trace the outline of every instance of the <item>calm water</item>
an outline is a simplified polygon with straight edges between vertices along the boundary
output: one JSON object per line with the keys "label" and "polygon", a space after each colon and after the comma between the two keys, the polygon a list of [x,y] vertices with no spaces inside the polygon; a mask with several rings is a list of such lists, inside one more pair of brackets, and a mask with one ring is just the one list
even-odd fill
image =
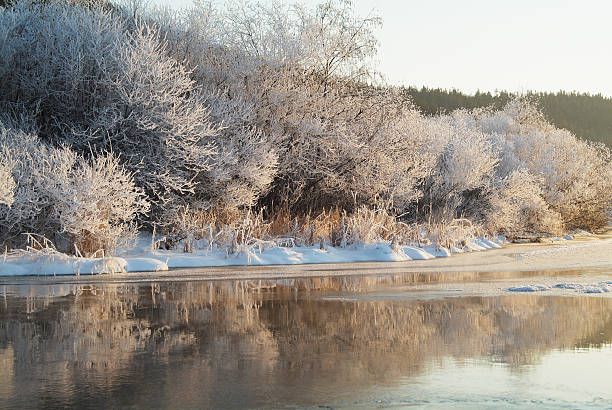
{"label": "calm water", "polygon": [[[510,282],[523,283],[530,274],[415,274],[260,281],[167,282],[34,285],[30,283],[0,283],[0,407],[93,408],[255,408],[320,407],[345,408],[400,407],[416,405],[439,407],[477,407],[612,408],[612,297],[574,294],[507,294],[501,290]],[[588,274],[572,272],[535,274],[568,280]],[[598,280],[612,277],[611,272],[596,272]]]}

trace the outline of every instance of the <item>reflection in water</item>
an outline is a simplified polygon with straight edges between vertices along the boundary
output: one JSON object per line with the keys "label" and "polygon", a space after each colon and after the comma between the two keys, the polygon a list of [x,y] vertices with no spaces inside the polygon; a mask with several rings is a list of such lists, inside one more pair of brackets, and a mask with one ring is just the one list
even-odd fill
{"label": "reflection in water", "polygon": [[521,374],[554,352],[578,348],[605,348],[612,340],[612,299],[524,295],[489,297],[468,297],[431,300],[399,300],[392,298],[350,298],[356,293],[440,280],[435,274],[370,277],[342,277],[265,281],[187,282],[94,285],[0,286],[0,405],[16,406],[75,407],[167,406],[172,407],[243,407],[327,404],[377,400],[377,392],[401,389],[406,380],[416,380],[450,359],[459,364],[479,360],[503,365],[512,374]]}

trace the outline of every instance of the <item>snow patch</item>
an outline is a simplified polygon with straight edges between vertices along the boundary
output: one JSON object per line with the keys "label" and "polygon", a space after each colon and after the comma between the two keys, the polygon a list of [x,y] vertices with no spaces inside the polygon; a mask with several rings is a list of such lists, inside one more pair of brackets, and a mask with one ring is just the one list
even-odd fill
{"label": "snow patch", "polygon": [[542,285],[526,285],[522,286],[512,287],[508,288],[508,291],[513,292],[536,292],[550,290],[550,286]]}
{"label": "snow patch", "polygon": [[588,284],[566,283],[562,283],[554,285],[553,287],[559,289],[564,289],[573,290],[577,291],[581,293],[605,293],[612,292],[612,282],[601,282],[594,284]]}
{"label": "snow patch", "polygon": [[26,256],[21,255],[17,257],[7,256],[8,262],[0,263],[0,276],[53,275],[72,275],[87,274],[108,273],[125,272],[128,264],[124,258],[113,257],[101,258],[79,258],[61,254]]}
{"label": "snow patch", "polygon": [[428,245],[423,248],[413,247],[410,246],[401,248],[404,253],[412,260],[422,260],[433,259],[438,256],[439,253],[442,257],[442,253],[435,250],[435,245]]}
{"label": "snow patch", "polygon": [[452,251],[449,249],[443,247],[439,247],[436,245],[427,245],[422,248],[429,254],[437,258],[444,257],[450,257]]}
{"label": "snow patch", "polygon": [[[234,254],[228,254],[226,250],[196,249],[192,254],[179,251],[151,250],[151,236],[142,235],[138,239],[136,247],[128,251],[124,250],[119,253],[120,257],[94,258],[79,258],[59,253],[44,254],[18,253],[6,256],[3,263],[0,259],[0,276],[70,275],[125,272],[147,272],[164,271],[175,268],[186,268],[257,265],[283,265],[362,262],[387,262],[425,260],[449,256],[453,253],[464,251],[456,248],[449,249],[432,244],[421,246],[399,246],[392,248],[390,244],[384,242],[351,246],[344,248],[329,247],[325,249],[315,246],[284,247],[278,246],[260,248],[256,246],[244,247]],[[479,238],[469,242],[469,249],[484,250],[499,247],[499,244],[488,239]]]}
{"label": "snow patch", "polygon": [[164,271],[168,270],[168,266],[166,262],[161,261],[157,259],[149,258],[126,258],[126,264],[124,270],[128,272],[137,272],[160,271]]}
{"label": "snow patch", "polygon": [[482,246],[488,248],[488,249],[501,248],[501,244],[485,238],[477,238],[478,243]]}
{"label": "snow patch", "polygon": [[607,293],[612,292],[612,281],[605,281],[592,284],[570,283],[559,283],[551,286],[545,285],[527,285],[512,287],[506,289],[511,292],[532,292],[545,291],[553,289],[566,290],[589,294],[600,293]]}

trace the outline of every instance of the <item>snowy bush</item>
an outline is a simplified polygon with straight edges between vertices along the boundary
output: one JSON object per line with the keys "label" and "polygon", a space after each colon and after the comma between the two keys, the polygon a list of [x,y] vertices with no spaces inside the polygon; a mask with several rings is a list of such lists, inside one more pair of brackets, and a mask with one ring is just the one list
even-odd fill
{"label": "snowy bush", "polygon": [[522,232],[558,233],[562,230],[580,227],[595,229],[607,224],[607,213],[612,203],[612,189],[610,150],[578,139],[568,131],[556,128],[547,121],[533,102],[522,97],[508,103],[504,110],[481,109],[472,111],[458,110],[450,114],[431,117],[421,135],[429,135],[429,144],[438,154],[431,176],[425,181],[424,210],[440,221],[466,216],[477,222],[485,222],[489,229],[513,235]]}
{"label": "snowy bush", "polygon": [[[101,82],[109,96],[99,110],[95,110],[90,126],[96,133],[90,134],[96,145],[118,150],[132,171],[137,171],[135,177],[140,184],[156,197],[167,200],[173,194],[193,193],[198,189],[207,188],[194,186],[193,180],[198,174],[208,171],[216,153],[214,139],[217,131],[210,119],[208,111],[197,91],[195,83],[190,79],[187,71],[177,62],[164,56],[163,45],[158,43],[156,33],[143,26],[130,36],[129,42],[117,50],[116,60],[117,66],[114,72],[105,72]],[[82,142],[90,143],[91,139]]]}
{"label": "snowy bush", "polygon": [[607,224],[607,213],[612,203],[612,189],[610,150],[578,139],[568,131],[556,128],[547,121],[534,103],[526,99],[520,98],[510,102],[503,110],[480,109],[472,112],[458,110],[448,115],[440,115],[428,118],[426,126],[420,133],[437,156],[430,177],[426,178],[422,211],[432,214],[438,222],[466,216],[477,222],[485,222],[489,229],[514,234],[522,231],[548,233],[558,233],[564,229],[583,227],[594,229]]}
{"label": "snowy bush", "polygon": [[487,227],[491,232],[499,232],[509,236],[514,236],[524,233],[538,233],[559,234],[563,228],[561,216],[557,212],[550,210],[543,197],[541,182],[526,170],[515,170],[509,175],[498,181],[489,194],[488,202],[490,207],[486,213]]}
{"label": "snowy bush", "polygon": [[568,131],[556,128],[546,120],[533,103],[524,99],[517,99],[509,103],[502,111],[478,113],[477,117],[482,131],[492,134],[492,141],[500,153],[500,164],[496,173],[502,179],[511,175],[515,170],[525,169],[538,180],[543,200],[550,209],[560,215],[563,226],[567,229],[582,227],[594,229],[607,225],[607,213],[612,203],[612,165],[610,149],[578,139]]}
{"label": "snowy bush", "polygon": [[[279,205],[288,202],[294,210],[302,212],[336,205],[353,206],[355,193],[360,201],[370,201],[390,188],[383,178],[393,181],[398,175],[380,166],[391,161],[385,149],[389,147],[385,131],[405,105],[398,94],[388,89],[371,87],[360,81],[370,76],[369,59],[376,51],[376,41],[372,31],[380,21],[376,18],[361,19],[354,16],[350,1],[328,1],[311,10],[304,7],[277,4],[233,3],[224,10],[216,10],[209,4],[198,4],[181,18],[163,12],[157,21],[169,43],[168,48],[177,59],[185,59],[196,80],[206,88],[222,90],[221,96],[248,106],[247,115],[237,122],[243,130],[256,131],[266,147],[271,147],[278,159],[273,183],[260,203]],[[237,116],[214,116],[230,126]],[[373,157],[380,154],[381,162]],[[212,103],[212,112],[218,111]]]}
{"label": "snowy bush", "polygon": [[219,92],[215,93],[211,92],[206,98],[206,103],[210,108],[210,116],[219,126],[217,144],[217,153],[215,157],[215,165],[210,171],[207,178],[200,183],[207,188],[208,192],[206,196],[207,202],[216,207],[222,206],[230,209],[241,206],[253,206],[261,194],[265,194],[269,188],[277,172],[277,162],[278,158],[274,145],[266,138],[262,131],[254,126],[255,112],[253,104],[237,98],[230,99],[225,95]]}
{"label": "snowy bush", "polygon": [[487,135],[473,126],[470,114],[461,110],[449,115],[442,115],[433,117],[428,120],[426,132],[429,133],[432,147],[437,153],[433,173],[426,183],[425,205],[434,208],[439,218],[450,220],[474,212],[474,208],[479,206],[483,193],[487,191],[494,176],[498,160],[496,152]]}
{"label": "snowy bush", "polygon": [[141,190],[135,187],[132,177],[119,163],[119,159],[111,154],[99,154],[91,160],[77,158],[69,169],[61,168],[61,174],[48,172],[59,167],[51,162],[48,170],[44,170],[40,176],[46,192],[52,200],[53,215],[58,220],[62,232],[68,233],[76,251],[91,254],[100,250],[111,252],[120,244],[127,244],[134,238],[136,231],[135,219],[138,214],[145,214],[149,208],[149,204]]}
{"label": "snowy bush", "polygon": [[8,53],[8,63],[0,72],[0,82],[4,92],[2,97],[5,101],[20,102],[33,111],[34,106],[39,106],[37,122],[42,138],[55,139],[54,133],[63,126],[73,124],[82,125],[85,116],[103,96],[103,91],[97,83],[104,71],[113,71],[113,53],[123,36],[121,20],[113,18],[111,13],[94,7],[87,10],[58,3],[42,4],[31,4],[22,1],[13,8],[0,11],[0,48],[4,56]]}
{"label": "snowy bush", "polygon": [[[119,164],[119,160],[111,155],[97,155],[90,162],[66,147],[55,148],[42,143],[33,132],[25,117],[22,129],[9,128],[0,120],[0,146],[14,160],[10,175],[15,184],[12,204],[0,204],[0,236],[5,245],[18,246],[23,244],[26,238],[23,234],[27,232],[43,235],[55,242],[62,251],[74,251],[75,244],[83,254],[89,254],[98,250],[113,251],[117,244],[130,239],[136,216],[148,211],[148,204],[141,190],[135,187],[131,177]],[[12,121],[12,126],[16,126],[19,121]]]}
{"label": "snowy bush", "polygon": [[59,227],[47,220],[48,208],[50,204],[50,200],[39,188],[34,171],[35,167],[39,164],[38,158],[44,158],[47,153],[43,151],[43,146],[33,132],[27,118],[21,118],[21,124],[18,119],[0,118],[0,145],[5,153],[12,158],[13,164],[11,168],[11,178],[14,183],[12,205],[0,204],[0,213],[1,239],[3,243],[8,245],[22,243],[26,239],[21,235],[25,232],[42,233],[54,232]]}

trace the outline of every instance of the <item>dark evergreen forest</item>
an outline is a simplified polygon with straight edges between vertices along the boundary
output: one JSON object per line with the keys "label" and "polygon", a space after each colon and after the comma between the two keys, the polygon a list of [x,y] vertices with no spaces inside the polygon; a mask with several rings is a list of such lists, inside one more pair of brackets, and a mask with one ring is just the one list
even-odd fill
{"label": "dark evergreen forest", "polygon": [[[529,92],[525,94],[534,100],[549,120],[558,127],[570,130],[577,136],[586,139],[603,143],[612,148],[612,98],[606,97],[600,94],[594,95],[586,93],[560,91],[555,93]],[[504,91],[492,93],[479,91],[472,95],[467,95],[455,89],[451,90],[436,88],[421,88],[409,87],[404,89],[413,99],[416,106],[425,114],[449,113],[459,108],[471,109],[480,107],[493,106],[498,109],[504,107],[506,103],[518,95]]]}

